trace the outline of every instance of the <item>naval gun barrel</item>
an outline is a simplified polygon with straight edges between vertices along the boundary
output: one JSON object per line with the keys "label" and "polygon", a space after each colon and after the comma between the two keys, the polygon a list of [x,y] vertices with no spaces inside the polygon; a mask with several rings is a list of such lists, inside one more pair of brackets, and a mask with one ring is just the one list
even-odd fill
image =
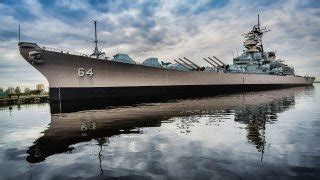
{"label": "naval gun barrel", "polygon": [[203,58],[205,61],[214,67],[216,67],[216,65],[215,65],[209,61],[205,58]]}
{"label": "naval gun barrel", "polygon": [[196,64],[190,60],[185,57],[183,57],[185,60],[189,62],[196,67],[200,69],[201,67]]}
{"label": "naval gun barrel", "polygon": [[200,71],[204,71],[205,69],[205,67],[202,67],[196,64],[190,60],[185,57],[184,58],[185,60],[189,62],[193,65],[196,66],[196,70]]}
{"label": "naval gun barrel", "polygon": [[178,59],[181,61],[186,65],[190,67],[194,70],[197,68],[189,64],[185,61],[180,58]]}
{"label": "naval gun barrel", "polygon": [[222,64],[224,65],[222,66],[226,66],[226,64],[224,63],[215,56],[212,57],[214,58]]}
{"label": "naval gun barrel", "polygon": [[212,58],[208,57],[208,59],[212,61],[214,63],[219,67],[222,66],[214,60]]}
{"label": "naval gun barrel", "polygon": [[189,70],[194,70],[192,69],[191,69],[178,61],[174,59],[175,63],[176,62],[182,66]]}

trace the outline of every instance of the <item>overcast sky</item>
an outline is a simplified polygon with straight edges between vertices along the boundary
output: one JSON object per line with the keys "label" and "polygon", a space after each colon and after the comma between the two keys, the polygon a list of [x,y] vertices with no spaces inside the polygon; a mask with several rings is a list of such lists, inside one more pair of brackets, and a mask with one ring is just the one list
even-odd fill
{"label": "overcast sky", "polygon": [[90,54],[93,50],[93,46],[90,42],[94,36],[92,20],[98,20],[98,38],[103,42],[99,47],[110,57],[118,52],[127,54],[136,61],[140,62],[149,57],[157,57],[162,60],[171,61],[178,57],[188,57],[198,63],[205,65],[201,58],[215,55],[228,64],[232,62],[232,54],[242,53],[243,47],[243,39],[242,35],[250,30],[257,20],[257,14],[260,14],[262,25],[269,27],[272,31],[265,34],[264,39],[264,47],[266,51],[277,51],[277,57],[284,60],[290,65],[294,66],[298,74],[320,77],[320,1],[261,1],[253,0],[246,1],[236,0],[232,1],[212,0],[195,1],[191,0],[180,1],[174,0],[127,1],[113,0],[102,1],[94,0],[73,1],[63,0],[59,1],[33,0],[0,0],[0,87],[18,86],[35,88],[36,83],[48,83],[44,77],[23,60],[18,51],[17,40],[18,25],[21,24],[22,30],[22,41],[35,42],[42,46],[52,47],[72,50]]}

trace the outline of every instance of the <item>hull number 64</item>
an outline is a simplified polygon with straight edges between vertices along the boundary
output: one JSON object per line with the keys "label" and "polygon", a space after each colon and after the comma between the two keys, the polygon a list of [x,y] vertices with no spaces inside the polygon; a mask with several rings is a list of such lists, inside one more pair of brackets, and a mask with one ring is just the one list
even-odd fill
{"label": "hull number 64", "polygon": [[87,70],[83,68],[78,68],[78,76],[81,77],[86,76],[84,75],[91,76],[92,78],[93,74],[94,76],[93,69],[91,68]]}

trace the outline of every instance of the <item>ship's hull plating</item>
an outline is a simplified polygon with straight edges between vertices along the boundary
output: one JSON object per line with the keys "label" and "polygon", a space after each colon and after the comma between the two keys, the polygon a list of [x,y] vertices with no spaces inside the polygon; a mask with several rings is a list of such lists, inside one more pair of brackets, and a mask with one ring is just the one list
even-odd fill
{"label": "ship's hull plating", "polygon": [[[279,76],[273,75],[230,73],[204,72],[190,72],[151,67],[103,60],[57,52],[48,51],[39,47],[33,43],[20,43],[20,53],[27,61],[46,77],[49,83],[51,101],[85,100],[100,99],[111,99],[124,100],[129,99],[150,98],[154,99],[163,98],[172,98],[202,96],[207,96],[219,94],[247,91],[265,90],[306,85],[311,85],[315,79],[311,77]],[[30,51],[37,51],[41,53],[41,59],[45,63],[41,64],[33,63],[28,58]],[[81,71],[79,75],[79,68]]]}
{"label": "ship's hull plating", "polygon": [[124,101],[129,100],[139,101],[139,99],[143,100],[157,100],[177,98],[196,97],[211,96],[221,94],[240,92],[258,91],[265,90],[278,89],[298,86],[301,84],[241,84],[239,85],[201,85],[179,86],[143,86],[121,87],[85,87],[69,88],[71,87],[63,88],[50,88],[50,99],[54,101],[82,100],[99,100],[103,99],[112,100],[120,100]]}

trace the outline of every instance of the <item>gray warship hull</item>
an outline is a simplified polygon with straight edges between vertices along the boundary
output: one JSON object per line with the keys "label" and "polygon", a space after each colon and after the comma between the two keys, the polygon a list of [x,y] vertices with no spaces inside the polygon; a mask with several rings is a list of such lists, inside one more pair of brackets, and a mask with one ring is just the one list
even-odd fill
{"label": "gray warship hull", "polygon": [[[149,99],[168,98],[175,98],[199,96],[209,96],[213,95],[237,92],[266,90],[299,86],[313,85],[314,77],[286,76],[260,74],[238,73],[191,71],[183,71],[132,64],[99,59],[90,57],[48,50],[40,47],[34,43],[21,42],[19,45],[20,52],[24,59],[45,76],[49,83],[50,97],[50,101],[91,100],[111,99],[120,100],[124,100],[145,98]],[[41,54],[41,60],[37,61],[30,60],[30,52],[36,52]]]}

